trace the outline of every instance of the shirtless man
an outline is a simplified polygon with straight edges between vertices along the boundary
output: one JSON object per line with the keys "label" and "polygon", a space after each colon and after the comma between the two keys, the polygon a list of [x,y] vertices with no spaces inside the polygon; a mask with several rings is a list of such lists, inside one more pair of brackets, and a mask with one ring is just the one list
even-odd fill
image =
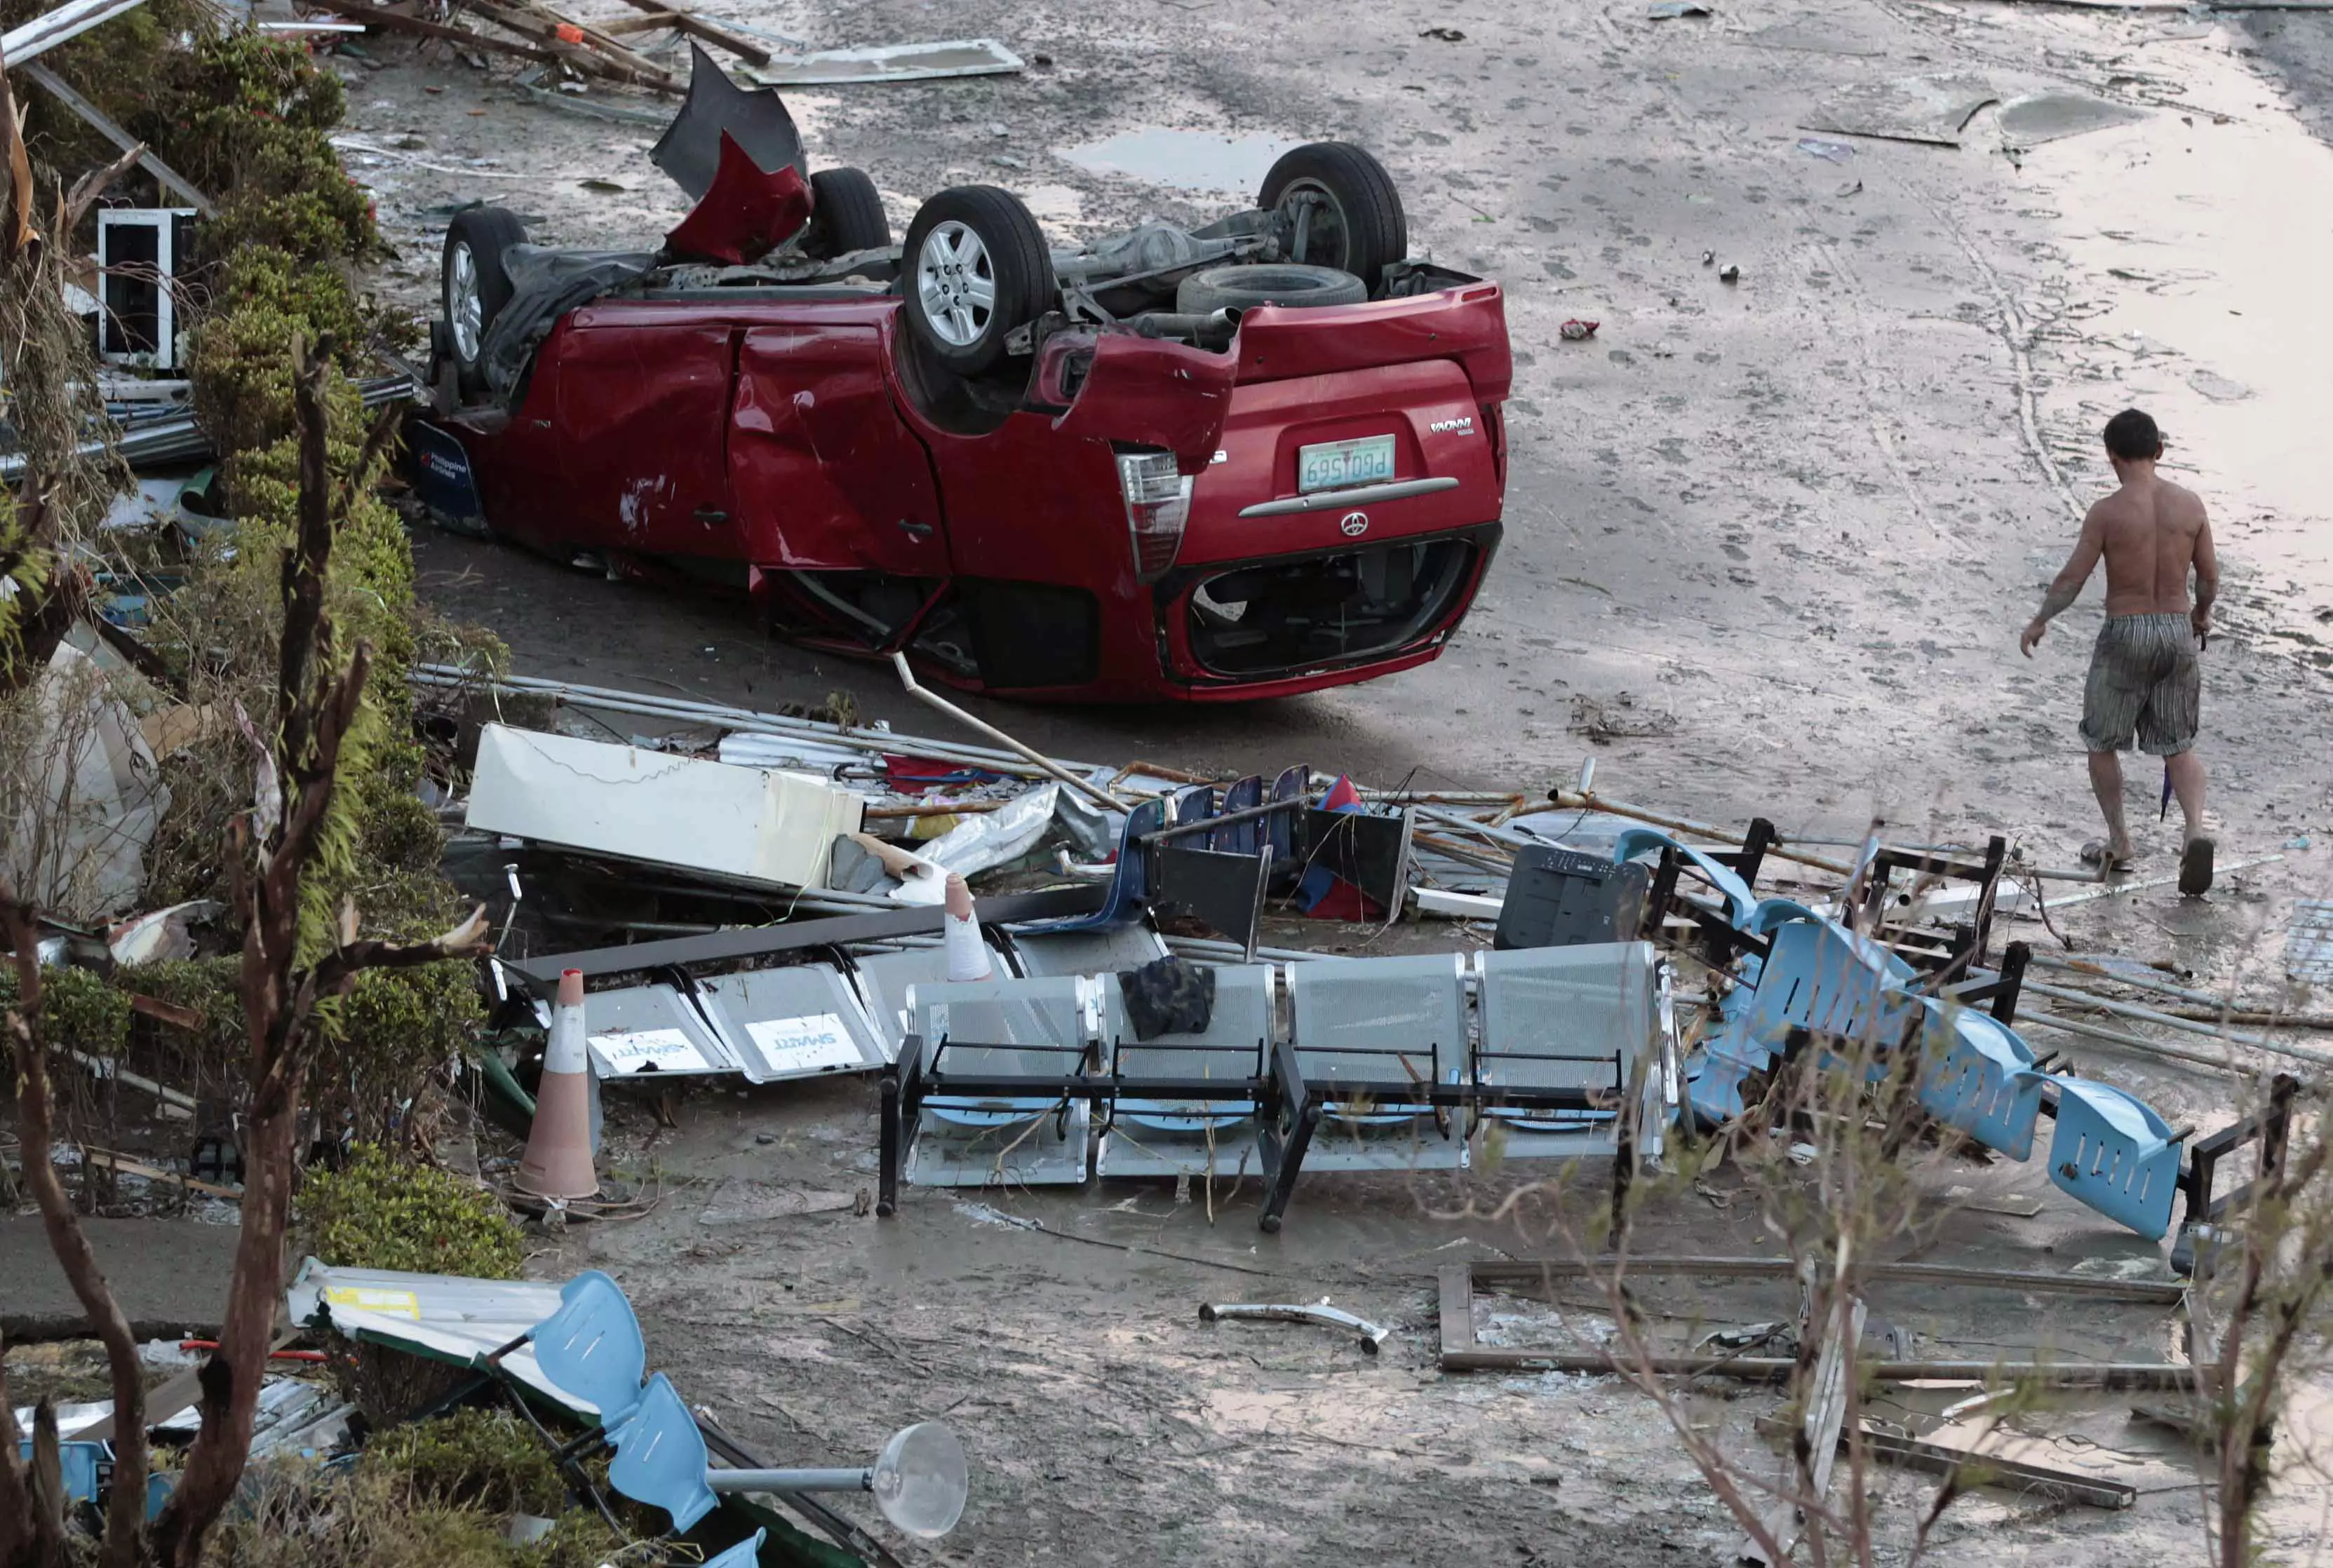
{"label": "shirtless man", "polygon": [[[2021,635],[2021,650],[2031,658],[2050,619],[2074,603],[2102,553],[2107,564],[2106,617],[2091,657],[2079,734],[2088,754],[2089,777],[2108,828],[2107,839],[2085,847],[2082,857],[2113,872],[2129,868],[2134,849],[2125,824],[2122,770],[2117,752],[2132,745],[2164,759],[2185,820],[2178,886],[2184,894],[2199,895],[2212,885],[2213,845],[2203,830],[2204,773],[2194,747],[2199,715],[2198,650],[2206,639],[2219,577],[2205,507],[2194,493],[2157,476],[2162,441],[2153,418],[2133,408],[2117,415],[2105,425],[2104,441],[2121,488],[2090,507],[2071,557],[2049,587],[2040,611]],[[2194,573],[2194,602],[2190,608],[2187,578]]]}

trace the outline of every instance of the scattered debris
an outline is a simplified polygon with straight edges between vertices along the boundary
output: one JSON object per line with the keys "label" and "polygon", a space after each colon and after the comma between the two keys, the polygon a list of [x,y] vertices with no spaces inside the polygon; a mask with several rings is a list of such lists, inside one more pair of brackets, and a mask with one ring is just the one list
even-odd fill
{"label": "scattered debris", "polygon": [[1418,37],[1448,43],[1464,42],[1466,35],[1462,30],[1447,26],[1435,26],[1420,31]]}
{"label": "scattered debris", "polygon": [[1350,1330],[1359,1335],[1363,1353],[1377,1356],[1391,1332],[1328,1304],[1326,1298],[1315,1305],[1203,1304],[1199,1309],[1200,1321],[1211,1324],[1221,1321],[1245,1320],[1309,1323]]}
{"label": "scattered debris", "polygon": [[1848,144],[1814,138],[1800,138],[1796,144],[1799,150],[1814,157],[1836,163],[1842,163],[1854,157],[1854,148]]}
{"label": "scattered debris", "polygon": [[1586,320],[1575,318],[1565,320],[1559,328],[1560,339],[1568,341],[1584,341],[1593,337],[1600,325],[1599,321]]}
{"label": "scattered debris", "polygon": [[623,746],[488,724],[480,734],[475,778],[466,819],[473,829],[621,858],[715,874],[774,888],[823,887],[834,838],[859,827],[864,798],[792,773],[676,757]]}
{"label": "scattered debris", "polygon": [[1999,97],[1987,77],[1971,72],[1949,72],[1896,78],[1843,88],[1823,100],[1800,124],[1809,130],[1957,147],[1961,131],[1981,109]]}
{"label": "scattered debris", "polygon": [[[2076,1471],[1925,1440],[1893,1432],[1867,1418],[1861,1424],[1859,1442],[1867,1452],[1906,1468],[1959,1478],[1963,1484],[1994,1486],[2051,1501],[2070,1502],[2117,1511],[2133,1506],[2138,1492],[2134,1486]],[[1789,1439],[1797,1431],[1789,1423],[1769,1417],[1759,1417],[1755,1426],[1763,1436]],[[2133,1406],[2134,1413],[2146,1413],[2154,1408]]]}
{"label": "scattered debris", "polygon": [[[1676,731],[1675,715],[1660,710],[1639,709],[1633,694],[1624,691],[1602,700],[1586,693],[1574,694],[1569,730],[1600,746],[1620,739],[1667,737]],[[1727,282],[1733,269],[1730,266],[1719,275]]]}
{"label": "scattered debris", "polygon": [[836,50],[795,56],[772,56],[744,73],[764,86],[821,86],[908,81],[1016,73],[1024,69],[1022,58],[994,39],[974,39]]}

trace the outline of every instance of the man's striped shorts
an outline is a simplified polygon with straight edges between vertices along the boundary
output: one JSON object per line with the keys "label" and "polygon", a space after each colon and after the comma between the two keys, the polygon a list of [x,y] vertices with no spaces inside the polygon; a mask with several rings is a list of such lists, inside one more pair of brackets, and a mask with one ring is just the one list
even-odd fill
{"label": "man's striped shorts", "polygon": [[2088,751],[2118,751],[2130,749],[2135,734],[2139,750],[2160,757],[2179,754],[2193,747],[2198,727],[2200,686],[2196,638],[2188,614],[2183,612],[2110,616],[2104,621],[2096,644],[2087,682],[2079,737]]}

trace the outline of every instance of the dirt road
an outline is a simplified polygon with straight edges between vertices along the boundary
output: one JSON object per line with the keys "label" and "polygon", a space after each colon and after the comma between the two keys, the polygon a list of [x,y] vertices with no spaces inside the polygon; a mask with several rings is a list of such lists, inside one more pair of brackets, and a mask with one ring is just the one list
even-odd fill
{"label": "dirt road", "polygon": [[[2312,426],[2333,335],[2320,289],[2333,250],[2333,160],[2229,30],[2184,14],[1849,0],[1723,5],[1713,18],[1654,21],[1641,5],[1225,4],[823,7],[727,0],[708,13],[823,46],[993,33],[1040,65],[1021,77],[796,96],[814,160],[868,167],[902,227],[922,194],[973,179],[1017,187],[1058,234],[1219,209],[1253,185],[1258,148],[1339,135],[1371,145],[1401,179],[1417,246],[1506,282],[1518,358],[1507,543],[1470,626],[1436,665],[1365,687],[1234,712],[981,710],[1064,755],[1349,769],[1371,779],[1507,787],[1570,777],[1591,746],[1571,728],[1583,700],[1645,731],[1596,749],[1602,787],[1714,818],[1771,815],[1788,830],[1858,834],[1870,817],[2015,831],[2051,864],[2096,830],[2073,733],[2098,588],[2026,663],[2014,640],[2106,475],[2096,435],[2107,415],[2136,402],[2170,432],[2172,471],[2213,503],[2227,582],[2206,668],[2204,743],[2228,856],[2317,844],[2198,907],[2160,889],[2086,920],[2083,937],[2168,951],[2207,973],[2272,962],[2290,894],[2326,892],[2322,846],[2333,820],[2333,575],[2322,550],[2333,461]],[[1204,1338],[1187,1318],[1205,1287],[1330,1290],[1430,1333],[1417,1255],[1464,1234],[1352,1200],[1329,1242],[1250,1282],[1138,1259],[1090,1273],[1077,1245],[982,1225],[927,1194],[898,1234],[837,1219],[707,1241],[682,1213],[590,1244],[626,1277],[658,1277],[650,1340],[775,1437],[865,1445],[888,1421],[946,1407],[995,1446],[965,1561],[1410,1562],[1707,1560],[1725,1535],[1714,1505],[1642,1405],[1610,1385],[1548,1390],[1437,1385],[1414,1345],[1378,1366],[1313,1340]],[[387,68],[354,71],[351,132],[389,155],[351,154],[405,259],[384,284],[418,303],[432,292],[444,204],[484,197],[520,208],[547,241],[610,245],[652,240],[681,208],[644,156],[653,132],[545,110],[465,65],[368,41]],[[736,609],[586,577],[514,552],[436,535],[419,541],[426,595],[503,633],[524,672],[771,703],[850,691],[864,712],[928,728],[879,672],[763,643]],[[2138,110],[2126,124],[2021,148],[1983,108],[1952,148],[1804,130],[1818,102],[1853,85],[1946,71],[1980,74],[1999,100],[2060,91]],[[2115,1518],[2068,1519],[1980,1502],[1956,1518],[1951,1561],[2165,1562],[2196,1541],[2192,1493]],[[834,1105],[825,1132],[792,1128],[792,1101],[763,1094],[663,1155],[713,1175],[857,1181],[866,1105]],[[1152,1194],[1107,1223],[1249,1257],[1250,1231],[1208,1231]],[[754,1151],[753,1127],[843,1142],[808,1163]],[[1109,138],[1162,129],[1243,141],[1084,151]],[[2143,872],[2168,869],[2174,837],[2139,812]],[[1554,1438],[1560,1487],[1500,1456],[1547,1456]],[[2209,1109],[2225,1090],[2207,1077],[2165,1092]],[[1148,178],[1098,168],[1164,148]],[[1567,318],[1601,322],[1588,342],[1559,339]],[[2000,1224],[1992,1241],[2014,1252],[2039,1240]]]}

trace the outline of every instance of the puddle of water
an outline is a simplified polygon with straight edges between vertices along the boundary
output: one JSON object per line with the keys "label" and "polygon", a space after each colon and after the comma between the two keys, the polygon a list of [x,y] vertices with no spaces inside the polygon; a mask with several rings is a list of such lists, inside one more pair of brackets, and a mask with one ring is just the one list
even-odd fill
{"label": "puddle of water", "polygon": [[[2326,308],[2322,279],[2333,263],[2333,220],[2290,195],[2333,182],[2333,152],[2281,111],[2217,125],[2203,108],[2058,143],[2027,155],[2023,172],[2033,186],[2057,198],[2066,221],[2065,250],[2093,278],[2123,270],[2108,310],[2080,323],[2095,369],[2069,376],[2059,397],[2079,400],[2088,438],[2107,414],[2131,403],[2153,410],[2169,435],[2171,476],[2195,486],[2212,509],[2220,552],[2260,569],[2272,593],[2289,579],[2303,585],[2310,607],[2333,603],[2333,571],[2321,541],[2331,466],[2313,423],[2322,404],[2322,366],[2333,352],[2333,311]],[[2216,51],[2173,45],[2197,100],[2245,107],[2259,96],[2255,80]],[[2106,483],[2098,465],[2076,487],[2088,497]],[[2147,353],[2117,355],[2137,336]]]}
{"label": "puddle of water", "polygon": [[1263,135],[1233,139],[1203,132],[1156,129],[1133,131],[1063,150],[1061,157],[1091,171],[1126,175],[1143,181],[1195,190],[1251,195],[1259,190],[1273,162],[1296,142]]}

